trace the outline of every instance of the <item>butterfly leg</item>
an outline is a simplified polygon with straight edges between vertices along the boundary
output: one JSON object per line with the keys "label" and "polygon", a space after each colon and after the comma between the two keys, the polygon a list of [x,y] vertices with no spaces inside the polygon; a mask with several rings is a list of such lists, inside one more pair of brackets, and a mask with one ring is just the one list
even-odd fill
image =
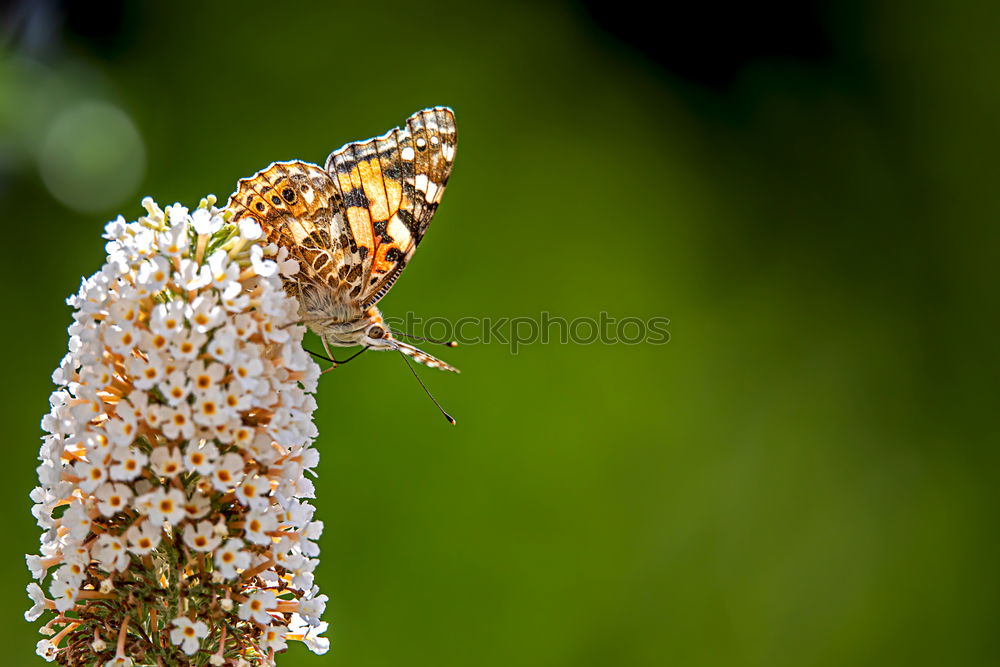
{"label": "butterfly leg", "polygon": [[328,358],[329,358],[333,364],[321,372],[322,375],[338,367],[338,362],[334,357],[331,350],[325,337],[321,337],[322,342],[323,346]]}

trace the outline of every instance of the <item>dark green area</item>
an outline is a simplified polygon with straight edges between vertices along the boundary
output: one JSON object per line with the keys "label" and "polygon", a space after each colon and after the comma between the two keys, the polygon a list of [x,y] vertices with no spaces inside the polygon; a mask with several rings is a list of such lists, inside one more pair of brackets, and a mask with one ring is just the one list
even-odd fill
{"label": "dark green area", "polygon": [[988,665],[1000,655],[997,513],[997,297],[1000,125],[996,3],[878,2],[840,5],[827,18],[833,56],[820,62],[762,61],[745,68],[730,87],[709,89],[674,78],[593,26],[581,10],[561,4],[493,7],[408,3],[351,4],[278,2],[129,4],[126,39],[106,51],[69,38],[48,65],[86,94],[112,100],[132,117],[146,146],[146,176],[126,203],[95,213],[74,213],[52,199],[33,164],[28,114],[48,114],[41,74],[15,85],[7,58],[0,93],[0,140],[21,145],[21,159],[4,154],[0,199],[4,229],[3,399],[8,478],[0,491],[8,527],[0,560],[8,584],[0,595],[0,635],[9,664],[36,664],[34,626],[22,621],[28,577],[22,555],[38,543],[28,499],[51,371],[64,353],[69,312],[62,300],[103,261],[102,224],[119,213],[134,220],[142,195],[194,205],[209,191],[224,199],[237,180],[278,159],[320,161],[344,142],[384,132],[420,107],[446,103],[456,110],[460,141],[455,170],[437,217],[414,260],[382,306],[389,316],[560,316],[669,317],[672,340],[667,346],[527,345],[515,356],[500,343],[445,349],[440,355],[464,371],[457,377],[424,369],[422,376],[460,425],[448,427],[395,355],[370,353],[323,378],[320,394],[318,512],[326,524],[318,582],[330,596],[332,652],[319,659],[296,645],[279,665],[549,667]]}

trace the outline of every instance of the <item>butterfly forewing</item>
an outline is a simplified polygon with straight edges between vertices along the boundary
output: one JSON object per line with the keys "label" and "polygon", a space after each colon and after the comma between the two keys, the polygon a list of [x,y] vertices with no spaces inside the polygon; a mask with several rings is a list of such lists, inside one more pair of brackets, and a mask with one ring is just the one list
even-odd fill
{"label": "butterfly forewing", "polygon": [[342,195],[346,224],[358,246],[362,261],[362,302],[365,308],[374,305],[387,292],[414,252],[429,224],[448,179],[455,154],[456,140],[454,117],[450,109],[438,107],[416,113],[408,119],[406,125],[367,141],[348,144],[328,156],[326,167]]}
{"label": "butterfly forewing", "polygon": [[254,176],[239,181],[237,190],[230,198],[226,208],[233,211],[234,219],[252,217],[260,223],[268,242],[287,248],[290,255],[299,262],[300,272],[296,280],[287,285],[296,294],[301,282],[326,285],[335,291],[344,293],[344,301],[361,295],[362,257],[344,220],[342,197],[326,171],[315,165],[299,161],[274,163]]}

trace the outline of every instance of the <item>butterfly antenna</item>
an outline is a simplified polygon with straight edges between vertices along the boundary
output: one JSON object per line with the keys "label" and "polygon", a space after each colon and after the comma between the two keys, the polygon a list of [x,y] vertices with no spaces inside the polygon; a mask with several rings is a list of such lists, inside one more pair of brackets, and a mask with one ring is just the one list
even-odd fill
{"label": "butterfly antenna", "polygon": [[399,331],[394,331],[393,335],[400,335],[407,338],[424,341],[430,343],[443,345],[447,347],[453,348],[458,346],[458,342],[453,340],[451,341],[446,341],[418,336]]}
{"label": "butterfly antenna", "polygon": [[397,349],[406,364],[411,372],[425,392],[449,423],[456,426],[456,420],[442,408],[440,404],[429,391],[403,352]]}

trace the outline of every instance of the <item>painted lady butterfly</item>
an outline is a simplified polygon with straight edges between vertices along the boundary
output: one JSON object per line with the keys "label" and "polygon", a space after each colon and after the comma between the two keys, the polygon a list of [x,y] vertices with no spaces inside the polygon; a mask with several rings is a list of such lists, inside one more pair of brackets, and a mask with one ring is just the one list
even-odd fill
{"label": "painted lady butterfly", "polygon": [[249,178],[242,179],[226,205],[236,220],[251,217],[260,223],[268,241],[284,247],[300,263],[299,273],[286,280],[286,290],[299,300],[301,320],[320,336],[331,360],[329,345],[381,350],[395,350],[426,366],[457,372],[454,367],[393,336],[376,305],[399,277],[426,231],[449,178],[456,150],[456,133],[453,112],[447,107],[435,107],[414,113],[403,126],[366,141],[348,143],[328,157],[324,167],[300,161],[276,162]]}

